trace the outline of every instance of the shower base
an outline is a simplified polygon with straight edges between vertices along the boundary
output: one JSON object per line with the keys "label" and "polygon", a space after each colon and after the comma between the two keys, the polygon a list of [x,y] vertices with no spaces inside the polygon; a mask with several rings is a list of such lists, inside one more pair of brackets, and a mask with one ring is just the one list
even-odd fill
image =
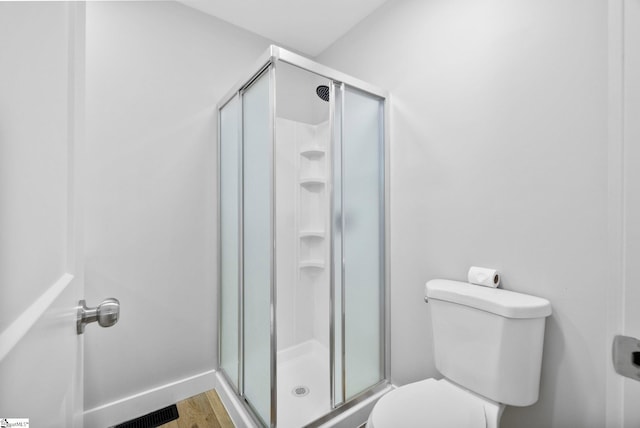
{"label": "shower base", "polygon": [[282,428],[299,428],[322,416],[330,411],[329,351],[316,340],[310,340],[278,352],[277,381],[277,427]]}
{"label": "shower base", "polygon": [[[317,341],[311,340],[278,352],[277,421],[278,428],[301,428],[330,412],[330,383],[329,351]],[[359,427],[365,423],[376,401],[386,393],[394,388],[390,383],[376,389],[370,394],[319,425],[320,428],[348,428]],[[216,375],[215,387],[231,419],[236,427],[249,428],[259,428],[241,398],[237,396],[224,374],[220,370]],[[308,394],[299,397],[293,394],[295,388],[300,386],[308,387]]]}

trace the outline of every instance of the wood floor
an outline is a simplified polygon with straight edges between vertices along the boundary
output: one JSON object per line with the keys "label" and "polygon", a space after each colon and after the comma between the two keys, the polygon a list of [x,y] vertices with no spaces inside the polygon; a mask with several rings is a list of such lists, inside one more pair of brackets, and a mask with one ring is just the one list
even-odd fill
{"label": "wood floor", "polygon": [[166,424],[160,426],[160,428],[235,428],[219,397],[215,390],[210,390],[177,403],[179,418]]}

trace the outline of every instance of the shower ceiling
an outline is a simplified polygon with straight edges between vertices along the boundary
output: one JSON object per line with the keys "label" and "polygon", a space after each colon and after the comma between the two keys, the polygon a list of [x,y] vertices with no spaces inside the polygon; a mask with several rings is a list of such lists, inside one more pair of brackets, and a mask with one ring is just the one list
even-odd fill
{"label": "shower ceiling", "polygon": [[388,0],[269,0],[178,0],[183,4],[211,15],[269,39],[280,45],[288,47],[313,57],[319,54],[359,22]]}

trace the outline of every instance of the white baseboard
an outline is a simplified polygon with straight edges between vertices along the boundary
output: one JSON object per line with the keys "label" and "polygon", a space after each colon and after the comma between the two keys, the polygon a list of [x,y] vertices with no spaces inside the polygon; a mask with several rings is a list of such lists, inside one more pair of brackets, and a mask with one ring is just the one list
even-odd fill
{"label": "white baseboard", "polygon": [[101,428],[110,427],[157,410],[216,387],[216,370],[212,370],[144,391],[91,409],[85,410],[84,415],[84,427],[89,428]]}

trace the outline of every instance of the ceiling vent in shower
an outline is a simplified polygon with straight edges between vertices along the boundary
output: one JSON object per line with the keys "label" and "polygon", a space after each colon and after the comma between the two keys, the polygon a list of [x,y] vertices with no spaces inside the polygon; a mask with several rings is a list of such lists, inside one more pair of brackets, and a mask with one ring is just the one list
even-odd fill
{"label": "ceiling vent in shower", "polygon": [[323,100],[327,102],[329,101],[329,87],[325,85],[319,85],[321,86],[317,86],[316,91],[317,95]]}

